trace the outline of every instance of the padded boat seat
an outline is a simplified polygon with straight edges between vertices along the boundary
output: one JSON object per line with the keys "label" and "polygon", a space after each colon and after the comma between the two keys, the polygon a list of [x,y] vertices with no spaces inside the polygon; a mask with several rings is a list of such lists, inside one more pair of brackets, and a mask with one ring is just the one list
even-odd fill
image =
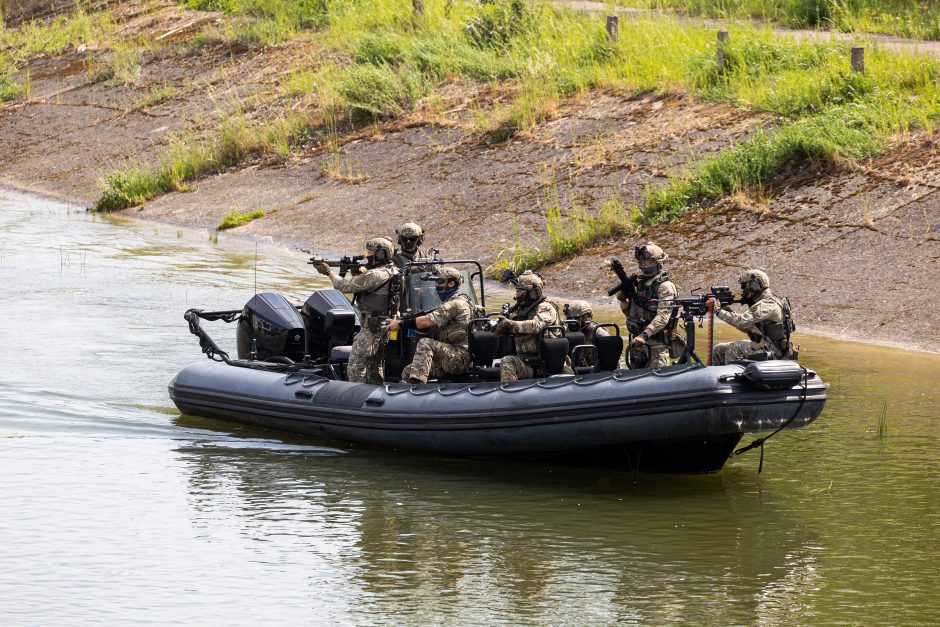
{"label": "padded boat seat", "polygon": [[586,337],[584,333],[580,331],[572,331],[568,330],[565,335],[569,342],[569,354],[573,359],[575,349],[579,346],[587,344]]}
{"label": "padded boat seat", "polygon": [[567,338],[563,337],[558,338],[543,336],[540,343],[540,356],[545,374],[549,376],[562,373],[569,353],[569,343]]}
{"label": "padded boat seat", "polygon": [[330,362],[339,361],[348,361],[351,354],[351,345],[345,345],[343,346],[335,346],[331,348],[329,359]]}
{"label": "padded boat seat", "polygon": [[618,369],[620,358],[623,352],[624,344],[624,339],[621,335],[601,336],[595,335],[594,340],[594,345],[597,351],[597,360],[596,371],[613,371]]}
{"label": "padded boat seat", "polygon": [[473,359],[471,372],[484,380],[499,380],[500,374],[498,366],[493,366],[493,362],[497,357],[501,344],[502,338],[491,331],[485,330],[471,329],[468,335],[468,347]]}
{"label": "padded boat seat", "polygon": [[573,368],[576,374],[586,374],[594,371],[596,363],[596,358],[597,348],[592,344],[582,344],[572,347],[570,354]]}

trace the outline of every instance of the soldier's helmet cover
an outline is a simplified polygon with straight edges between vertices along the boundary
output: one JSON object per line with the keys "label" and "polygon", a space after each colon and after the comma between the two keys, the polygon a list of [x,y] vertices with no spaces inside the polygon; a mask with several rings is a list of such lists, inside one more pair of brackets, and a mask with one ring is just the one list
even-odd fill
{"label": "soldier's helmet cover", "polygon": [[438,269],[435,275],[437,279],[455,280],[458,285],[462,283],[463,277],[461,273],[456,268],[448,266],[445,266]]}
{"label": "soldier's helmet cover", "polygon": [[770,283],[769,276],[763,271],[759,269],[749,269],[740,275],[738,280],[739,284],[748,286],[748,289],[754,289],[751,283],[753,281],[759,289],[754,291],[762,291],[770,287]]}
{"label": "soldier's helmet cover", "polygon": [[[390,240],[382,237],[376,237],[367,241],[365,246],[367,251],[374,253],[377,257],[376,261],[390,261],[394,253],[394,246]],[[384,259],[379,259],[379,251],[384,251]]]}
{"label": "soldier's helmet cover", "polygon": [[635,250],[635,259],[639,261],[651,259],[662,262],[669,258],[661,247],[652,242],[647,242],[645,245],[636,247]]}
{"label": "soldier's helmet cover", "polygon": [[544,281],[541,276],[528,270],[517,278],[516,283],[517,289],[522,288],[526,290],[526,295],[528,300],[535,300],[541,298],[544,292]]}
{"label": "soldier's helmet cover", "polygon": [[396,234],[398,237],[398,242],[404,252],[411,254],[416,251],[423,241],[424,232],[420,225],[413,222],[407,222],[396,228]]}
{"label": "soldier's helmet cover", "polygon": [[568,312],[571,318],[579,319],[585,314],[593,315],[593,310],[591,305],[587,301],[581,300],[577,300],[570,303],[568,307]]}

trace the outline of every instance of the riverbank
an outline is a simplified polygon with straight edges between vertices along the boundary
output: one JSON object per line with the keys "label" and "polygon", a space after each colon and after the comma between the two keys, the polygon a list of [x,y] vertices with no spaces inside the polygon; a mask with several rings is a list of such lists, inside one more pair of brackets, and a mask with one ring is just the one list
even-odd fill
{"label": "riverbank", "polygon": [[[746,266],[766,267],[777,292],[793,298],[798,326],[845,338],[901,344],[923,350],[940,351],[938,204],[940,150],[932,132],[932,113],[925,108],[923,122],[889,134],[887,147],[862,158],[839,157],[839,150],[809,158],[801,153],[739,190],[693,200],[668,223],[644,219],[653,190],[674,190],[685,180],[694,181],[710,158],[735,161],[734,147],[752,145],[784,124],[800,128],[776,111],[685,91],[681,71],[665,83],[600,83],[567,96],[538,100],[526,124],[512,127],[533,87],[522,79],[478,81],[453,70],[396,115],[357,121],[326,116],[322,89],[304,86],[325,76],[306,71],[349,61],[337,49],[305,36],[273,44],[229,33],[258,25],[242,16],[191,10],[166,2],[148,5],[114,4],[107,20],[88,19],[81,42],[31,56],[16,76],[29,90],[0,106],[0,180],[89,206],[102,200],[102,183],[117,171],[131,177],[141,164],[165,168],[174,189],[127,210],[135,217],[213,230],[230,214],[265,213],[232,233],[332,251],[357,251],[368,236],[392,233],[400,222],[414,219],[428,229],[427,244],[440,248],[444,257],[471,256],[487,264],[537,261],[555,293],[604,303],[612,277],[605,264],[613,256],[630,266],[633,245],[652,239],[669,251],[671,272],[684,293],[693,287],[731,283]],[[185,171],[204,138],[214,138],[207,169],[194,177]],[[304,125],[279,125],[258,123],[287,110],[303,116]],[[696,45],[706,37],[691,27],[658,26]],[[934,69],[913,59],[906,80],[928,80]],[[832,79],[857,89],[882,89],[835,70]],[[849,117],[869,104],[862,100],[846,104],[822,103]],[[122,49],[114,40],[160,43]],[[906,95],[923,104],[933,92]],[[310,132],[305,140],[290,133]]]}

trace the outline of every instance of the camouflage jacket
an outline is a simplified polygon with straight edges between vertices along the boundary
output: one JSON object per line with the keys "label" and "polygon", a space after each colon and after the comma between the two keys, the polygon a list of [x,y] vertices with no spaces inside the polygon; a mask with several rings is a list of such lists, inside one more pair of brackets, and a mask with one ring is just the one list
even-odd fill
{"label": "camouflage jacket", "polygon": [[363,316],[387,315],[388,311],[389,289],[389,282],[394,275],[398,274],[398,269],[390,263],[385,265],[369,269],[363,274],[353,276],[349,278],[334,276],[332,280],[334,288],[343,292],[354,294],[353,303],[358,307]]}
{"label": "camouflage jacket", "polygon": [[468,348],[467,330],[471,320],[475,317],[475,307],[466,296],[458,293],[452,296],[439,307],[428,314],[429,319],[433,322],[437,330],[436,336],[439,341],[458,346]]}
{"label": "camouflage jacket", "polygon": [[779,341],[785,335],[784,328],[784,312],[779,300],[767,288],[761,295],[758,300],[742,313],[736,313],[724,308],[717,309],[715,314],[718,318],[736,328],[751,335],[756,331],[762,335],[765,346],[780,351]]}
{"label": "camouflage jacket", "polygon": [[[517,355],[522,358],[534,358],[539,356],[539,333],[547,326],[560,325],[560,318],[557,308],[547,300],[543,300],[524,318],[516,320],[513,328],[515,346]],[[545,333],[551,337],[560,337],[562,333],[559,329]]]}
{"label": "camouflage jacket", "polygon": [[670,305],[678,296],[677,286],[663,273],[641,283],[637,295],[625,301],[621,302],[620,306],[625,315],[629,332],[634,336],[641,334],[645,330],[649,330],[650,335],[655,336],[664,330],[672,317],[673,309]]}

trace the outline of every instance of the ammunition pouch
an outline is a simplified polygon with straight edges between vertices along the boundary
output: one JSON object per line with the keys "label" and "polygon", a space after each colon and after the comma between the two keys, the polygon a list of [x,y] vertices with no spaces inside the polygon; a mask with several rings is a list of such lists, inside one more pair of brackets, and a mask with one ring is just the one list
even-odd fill
{"label": "ammunition pouch", "polygon": [[651,360],[651,350],[648,344],[631,344],[627,352],[629,369],[637,369],[649,367]]}
{"label": "ammunition pouch", "polygon": [[686,340],[681,334],[675,333],[669,343],[669,354],[671,359],[678,359],[684,354],[687,344]]}
{"label": "ammunition pouch", "polygon": [[364,320],[366,328],[373,333],[377,333],[382,331],[385,318],[378,316],[370,316]]}

